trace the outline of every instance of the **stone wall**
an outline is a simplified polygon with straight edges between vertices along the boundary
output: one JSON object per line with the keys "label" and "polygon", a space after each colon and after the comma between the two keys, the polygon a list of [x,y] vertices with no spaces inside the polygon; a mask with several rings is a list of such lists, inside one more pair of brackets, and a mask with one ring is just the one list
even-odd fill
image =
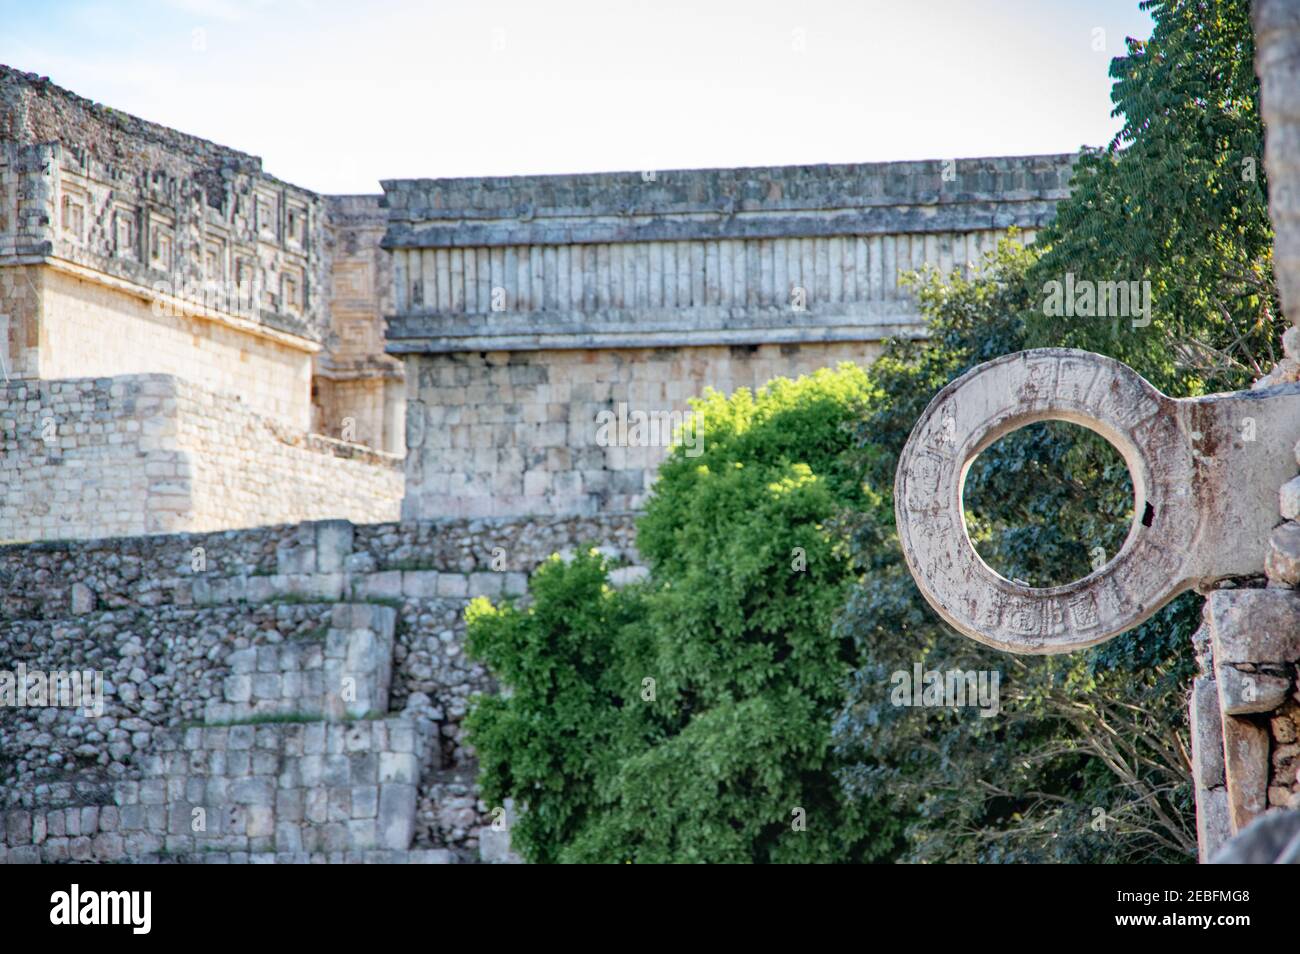
{"label": "stone wall", "polygon": [[[383,245],[392,251],[393,313],[388,319],[387,350],[407,362],[407,516],[612,513],[639,507],[691,396],[710,386],[727,392],[849,361],[869,362],[889,336],[924,334],[924,324],[901,276],[927,266],[948,272],[969,267],[1014,227],[1029,241],[1067,191],[1072,162],[1067,155],[932,162],[383,182],[389,214]],[[616,440],[600,428],[599,414],[618,423]]]}
{"label": "stone wall", "polygon": [[[149,372],[188,374],[209,387],[238,390],[263,411],[305,431],[310,425],[310,356],[320,349],[328,313],[322,293],[325,260],[319,253],[326,219],[320,197],[263,174],[260,159],[100,106],[36,77],[0,66],[0,256],[0,270],[34,267],[43,274],[41,308],[11,317],[7,347],[10,375],[47,378]],[[182,347],[192,339],[194,355],[186,357]]]}
{"label": "stone wall", "polygon": [[159,281],[173,291],[206,281],[247,283],[253,291],[251,300],[232,302],[228,312],[318,342],[325,328],[323,258],[314,253],[323,240],[324,215],[320,196],[263,173],[260,158],[95,104],[42,78],[0,66],[0,153],[15,172],[0,204],[14,213],[4,218],[6,238],[0,249],[18,256],[51,256],[150,290]]}
{"label": "stone wall", "polygon": [[236,396],[211,392],[187,381],[163,374],[109,378],[11,382],[0,387],[0,426],[3,430],[3,500],[0,504],[0,540],[81,538],[211,529],[340,516],[369,522],[395,518],[402,495],[400,459],[365,448],[299,432],[246,409]]}
{"label": "stone wall", "polygon": [[[244,861],[362,860],[444,862],[454,859],[449,849],[411,851],[420,772],[431,738],[423,723],[388,713],[387,682],[396,612],[388,606],[339,603],[328,606],[262,607],[221,612],[102,615],[90,619],[100,643],[88,648],[75,625],[34,627],[12,634],[29,645],[49,645],[55,654],[90,649],[105,664],[119,659],[101,715],[46,707],[35,722],[23,722],[4,735],[5,749],[35,730],[32,749],[16,760],[17,772],[36,775],[57,767],[58,782],[7,786],[7,797],[21,805],[6,813],[4,851],[11,861],[115,860]],[[314,653],[334,662],[336,685],[322,694],[345,705],[335,712],[283,711],[279,719],[221,719],[196,707],[198,697],[274,683],[288,702],[295,703],[310,670],[303,665]],[[319,627],[305,631],[288,621],[294,617]],[[54,661],[37,658],[26,666],[29,672]],[[198,709],[202,723],[185,718]],[[112,760],[102,771],[104,749]]]}
{"label": "stone wall", "polygon": [[306,398],[311,386],[312,354],[265,335],[257,338],[227,325],[181,314],[162,315],[162,309],[122,288],[105,284],[102,278],[79,276],[54,267],[43,270],[40,328],[41,332],[40,379],[94,378],[149,373],[171,375],[197,383],[212,391],[238,395],[243,406],[298,430],[308,430]]}
{"label": "stone wall", "polygon": [[976,259],[1012,226],[1031,234],[1051,219],[1056,201],[1067,195],[1072,157],[1053,155],[940,161],[466,179],[384,181],[389,222],[383,245],[393,252],[395,313],[388,324],[389,353],[608,347],[635,347],[873,340],[918,329],[919,315],[897,278],[928,263],[947,272]]}
{"label": "stone wall", "polygon": [[[878,344],[837,343],[645,349],[431,354],[408,358],[407,441],[405,519],[430,519],[443,515],[593,514],[632,511],[641,508],[658,466],[671,448],[673,422],[683,422],[689,399],[711,386],[728,394],[741,387],[757,389],[778,375],[796,376],[842,362],[869,363],[879,351]],[[632,432],[632,414],[643,414],[661,423]],[[620,405],[628,426],[619,434]],[[612,418],[616,426],[602,428]]]}
{"label": "stone wall", "polygon": [[[1203,625],[1195,638],[1200,669],[1189,704],[1200,857],[1204,862],[1217,856],[1233,837],[1269,812],[1300,808],[1300,592],[1300,477],[1293,477],[1280,487],[1275,506],[1261,505],[1262,512],[1281,518],[1270,534],[1263,562],[1264,577],[1253,580],[1254,587],[1225,585],[1207,594]],[[1295,381],[1300,363],[1300,328],[1292,326],[1283,336],[1284,357],[1253,390]],[[1248,848],[1238,843],[1227,855],[1242,855]],[[1295,464],[1300,468],[1300,442],[1295,447]]]}
{"label": "stone wall", "polygon": [[1201,674],[1195,681],[1190,707],[1192,731],[1193,779],[1197,805],[1198,839],[1202,861],[1212,858],[1232,837],[1269,809],[1300,808],[1300,712],[1297,667],[1300,662],[1300,600],[1294,590],[1279,588],[1229,588],[1209,593],[1204,610],[1205,623],[1196,638]]}
{"label": "stone wall", "polygon": [[[543,521],[448,521],[355,526],[339,520],[241,531],[0,547],[0,671],[95,670],[104,675],[105,706],[98,717],[55,707],[0,708],[0,860],[327,860],[447,861],[503,858],[502,832],[492,832],[493,808],[477,798],[473,756],[460,727],[472,693],[495,688],[484,669],[463,656],[463,611],[470,597],[522,594],[528,573],[552,553],[601,543],[615,559],[636,560],[630,517]],[[195,808],[204,809],[205,831],[192,830]],[[355,679],[350,698],[341,698],[336,684]]]}

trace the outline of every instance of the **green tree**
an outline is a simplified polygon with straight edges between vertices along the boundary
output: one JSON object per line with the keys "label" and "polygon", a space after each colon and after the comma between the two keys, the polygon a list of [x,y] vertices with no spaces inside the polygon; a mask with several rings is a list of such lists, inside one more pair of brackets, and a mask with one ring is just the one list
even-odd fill
{"label": "green tree", "polygon": [[[1112,62],[1113,101],[1123,129],[1104,150],[1084,150],[1055,219],[1024,256],[1004,250],[974,282],[930,275],[918,292],[933,329],[930,342],[894,345],[872,373],[885,395],[863,427],[868,486],[884,487],[911,425],[935,391],[974,364],[1021,348],[1048,345],[1081,347],[1119,357],[1169,394],[1190,394],[1243,386],[1270,369],[1283,325],[1274,287],[1252,32],[1246,0],[1163,0],[1141,4],[1154,16],[1153,35]],[[841,625],[857,635],[864,659],[836,733],[842,747],[862,754],[846,779],[859,791],[885,792],[921,809],[909,833],[909,857],[925,859],[1187,860],[1194,849],[1183,700],[1193,668],[1190,638],[1199,620],[1199,599],[1185,595],[1137,629],[1090,651],[1052,659],[1010,657],[958,639],[929,612],[900,561],[892,522],[865,510],[855,540],[866,575],[851,597]],[[1052,424],[1011,434],[977,459],[969,478],[968,523],[982,555],[1003,574],[1045,584],[1084,575],[1093,545],[1111,555],[1123,532],[1131,498],[1122,471],[1096,439]],[[1003,670],[1003,717],[984,720],[958,712],[897,709],[882,701],[881,679],[919,656],[936,665]],[[1067,275],[1092,283],[1133,279],[1151,283],[1150,322],[1047,316],[1047,289]]]}
{"label": "green tree", "polygon": [[480,596],[467,609],[469,653],[488,662],[495,677],[507,687],[508,694],[479,696],[466,721],[479,757],[482,797],[497,808],[509,797],[529,806],[512,830],[512,844],[533,862],[554,862],[565,845],[589,822],[599,803],[593,796],[597,783],[608,777],[625,753],[636,750],[646,734],[631,705],[637,685],[623,669],[624,652],[635,658],[636,630],[626,625],[642,617],[638,590],[613,591],[607,584],[607,567],[598,552],[580,553],[568,564],[553,556],[530,579],[531,606],[524,611],[507,602],[496,608]]}
{"label": "green tree", "polygon": [[[872,798],[886,795],[910,819],[905,858],[920,861],[1083,861],[1186,860],[1195,848],[1182,709],[1192,668],[1190,637],[1199,617],[1195,597],[1177,601],[1141,627],[1096,649],[1063,657],[1016,657],[989,649],[952,632],[922,599],[901,557],[891,510],[863,508],[852,537],[864,577],[853,590],[838,626],[856,637],[860,664],[834,731],[841,753],[857,760],[843,775],[850,790]],[[1050,422],[1012,432],[976,459],[967,478],[967,523],[981,556],[1003,574],[1041,586],[1087,575],[1095,547],[1114,555],[1131,521],[1132,490],[1125,467],[1107,443],[1081,428]],[[1034,292],[1026,279],[1037,253],[1007,240],[971,276],[930,273],[915,278],[917,298],[931,325],[929,340],[893,342],[871,371],[880,390],[860,428],[866,487],[889,489],[903,444],[922,409],[941,387],[976,364],[1022,348]],[[917,663],[925,669],[999,672],[1000,712],[988,719],[974,709],[897,707],[891,695],[892,673],[910,672]]]}
{"label": "green tree", "polygon": [[1045,253],[1030,269],[1029,282],[1043,297],[1047,284],[1067,275],[1094,282],[1131,280],[1151,282],[1151,324],[1135,328],[1129,319],[1049,318],[1039,308],[1028,329],[1030,343],[1081,347],[1119,357],[1169,393],[1194,394],[1241,387],[1270,370],[1286,321],[1280,314],[1272,268],[1272,230],[1268,215],[1258,83],[1254,73],[1254,44],[1247,0],[1149,0],[1139,4],[1153,15],[1154,29],[1149,41],[1129,40],[1127,55],[1112,60],[1114,114],[1123,117],[1122,129],[1104,149],[1083,151],[1074,170],[1070,197],[1058,205],[1055,220],[1036,240]]}
{"label": "green tree", "polygon": [[853,426],[874,394],[867,373],[851,365],[728,397],[711,391],[694,403],[704,453],[693,457],[679,446],[662,467],[638,534],[638,548],[652,571],[646,584],[614,592],[606,584],[606,566],[597,554],[548,563],[532,580],[528,608],[476,602],[469,616],[470,648],[507,685],[510,695],[479,700],[470,719],[471,738],[482,759],[484,796],[494,802],[511,796],[528,806],[513,835],[524,855],[534,861],[747,862],[863,861],[886,857],[896,848],[902,826],[871,798],[851,797],[841,788],[829,729],[854,662],[852,640],[836,635],[833,624],[853,577],[843,534],[833,527],[838,513],[871,505],[852,469]]}

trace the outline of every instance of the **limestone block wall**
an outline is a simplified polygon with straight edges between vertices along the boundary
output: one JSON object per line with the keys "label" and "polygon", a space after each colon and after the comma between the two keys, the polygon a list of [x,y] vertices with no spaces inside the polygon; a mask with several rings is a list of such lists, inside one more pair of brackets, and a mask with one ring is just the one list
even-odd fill
{"label": "limestone block wall", "polygon": [[335,624],[321,640],[244,649],[231,653],[227,660],[232,673],[223,682],[220,696],[209,700],[203,713],[207,723],[243,721],[265,716],[294,716],[344,721],[387,710],[393,652],[393,635],[391,619],[376,627],[354,626],[346,620],[334,619]]}
{"label": "limestone block wall", "polygon": [[405,422],[406,388],[403,374],[394,375],[387,371],[354,371],[342,374],[331,369],[314,375],[312,380],[314,432],[351,443],[359,443],[400,457],[405,451]]}
{"label": "limestone block wall", "polygon": [[162,375],[138,375],[113,378],[12,381],[0,387],[0,428],[3,434],[3,497],[0,503],[0,540],[87,538],[234,527],[333,516],[375,521],[394,518],[402,495],[400,460],[363,448],[296,431],[249,411],[233,396],[214,393],[179,378]]}
{"label": "limestone block wall", "polygon": [[503,516],[523,514],[595,514],[639,510],[659,464],[670,450],[671,427],[625,429],[621,440],[617,428],[601,430],[601,423],[638,413],[672,423],[689,411],[688,399],[711,387],[729,393],[742,386],[755,390],[777,376],[795,376],[844,362],[867,363],[879,353],[878,344],[842,342],[772,345],[431,354],[408,357],[407,452],[403,518],[430,519],[440,516]]}
{"label": "limestone block wall", "polygon": [[244,407],[300,430],[309,430],[312,354],[284,339],[233,329],[229,325],[180,314],[166,314],[157,303],[144,300],[122,287],[113,287],[89,275],[78,276],[56,268],[48,268],[41,286],[39,377],[48,379],[102,377],[148,373],[168,374],[197,383],[211,391],[238,394]]}
{"label": "limestone block wall", "polygon": [[404,482],[400,458],[359,445],[285,427],[279,421],[249,412],[229,395],[220,395],[185,380],[174,378],[177,412],[175,422],[175,444],[191,461],[193,478],[191,508],[181,529],[207,530],[339,517],[366,523],[395,519],[402,499]]}
{"label": "limestone block wall", "polygon": [[[493,813],[474,787],[475,763],[460,727],[472,693],[495,689],[487,672],[463,653],[463,611],[473,595],[520,594],[531,571],[551,553],[600,544],[616,559],[636,561],[630,517],[522,521],[454,521],[359,525],[331,521],[233,531],[0,547],[0,671],[84,668],[104,675],[105,705],[97,717],[55,706],[0,707],[0,862],[88,860],[261,861],[449,861],[499,858],[501,833],[488,830]],[[310,707],[336,692],[345,677],[355,678],[354,708],[340,716]],[[205,830],[193,830],[196,807],[205,810]],[[382,661],[391,651],[386,690]],[[331,657],[343,665],[325,673]]]}
{"label": "limestone block wall", "polygon": [[5,379],[39,376],[40,310],[40,292],[46,270],[37,265],[15,265],[8,267],[0,267],[0,369]]}
{"label": "limestone block wall", "polygon": [[164,405],[173,391],[164,380],[137,378],[113,382],[110,378],[57,381],[14,381],[0,388],[0,426],[3,430],[4,454],[0,461],[3,489],[0,499],[0,541],[139,534],[172,530],[182,524],[190,496],[191,465],[165,435],[167,424]]}

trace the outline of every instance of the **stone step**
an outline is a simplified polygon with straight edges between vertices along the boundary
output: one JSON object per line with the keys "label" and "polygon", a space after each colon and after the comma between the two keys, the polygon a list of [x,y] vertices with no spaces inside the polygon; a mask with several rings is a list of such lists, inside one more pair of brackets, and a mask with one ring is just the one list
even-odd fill
{"label": "stone step", "polygon": [[205,704],[204,722],[219,723],[272,715],[294,715],[338,720],[383,715],[388,709],[396,612],[389,606],[369,604],[339,604],[333,609],[328,630],[321,641],[295,640],[279,644],[233,650],[226,659],[230,674],[222,681],[222,696]]}
{"label": "stone step", "polygon": [[[429,746],[440,744],[439,724],[417,715],[387,715],[397,612],[387,605],[341,604],[331,608],[321,638],[299,634],[285,642],[228,651],[220,697],[206,704],[204,725],[153,730],[147,753],[136,756],[140,778],[75,787],[83,804],[66,807],[53,790],[29,797],[40,809],[0,812],[0,863],[190,859],[192,863],[221,858],[250,861],[381,860],[436,864],[457,859],[441,848],[409,853],[416,832],[420,774]],[[75,786],[63,783],[70,798]]]}
{"label": "stone step", "polygon": [[155,740],[158,752],[144,759],[145,779],[118,786],[122,831],[164,834],[160,848],[176,854],[204,850],[259,852],[321,852],[407,849],[412,841],[424,740],[411,722],[398,717],[345,723],[280,723],[221,727],[207,726],[159,733]]}

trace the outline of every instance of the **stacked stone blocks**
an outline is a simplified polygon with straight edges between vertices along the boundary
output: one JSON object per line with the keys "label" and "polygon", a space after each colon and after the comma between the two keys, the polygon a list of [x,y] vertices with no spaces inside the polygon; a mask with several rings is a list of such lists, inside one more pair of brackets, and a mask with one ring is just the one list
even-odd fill
{"label": "stacked stone blocks", "polygon": [[122,377],[10,382],[0,385],[0,431],[4,452],[0,465],[0,540],[54,539],[175,532],[328,517],[375,521],[396,517],[404,487],[399,458],[319,436],[297,432],[247,409],[233,396],[216,394],[184,380],[166,375],[130,375]]}

